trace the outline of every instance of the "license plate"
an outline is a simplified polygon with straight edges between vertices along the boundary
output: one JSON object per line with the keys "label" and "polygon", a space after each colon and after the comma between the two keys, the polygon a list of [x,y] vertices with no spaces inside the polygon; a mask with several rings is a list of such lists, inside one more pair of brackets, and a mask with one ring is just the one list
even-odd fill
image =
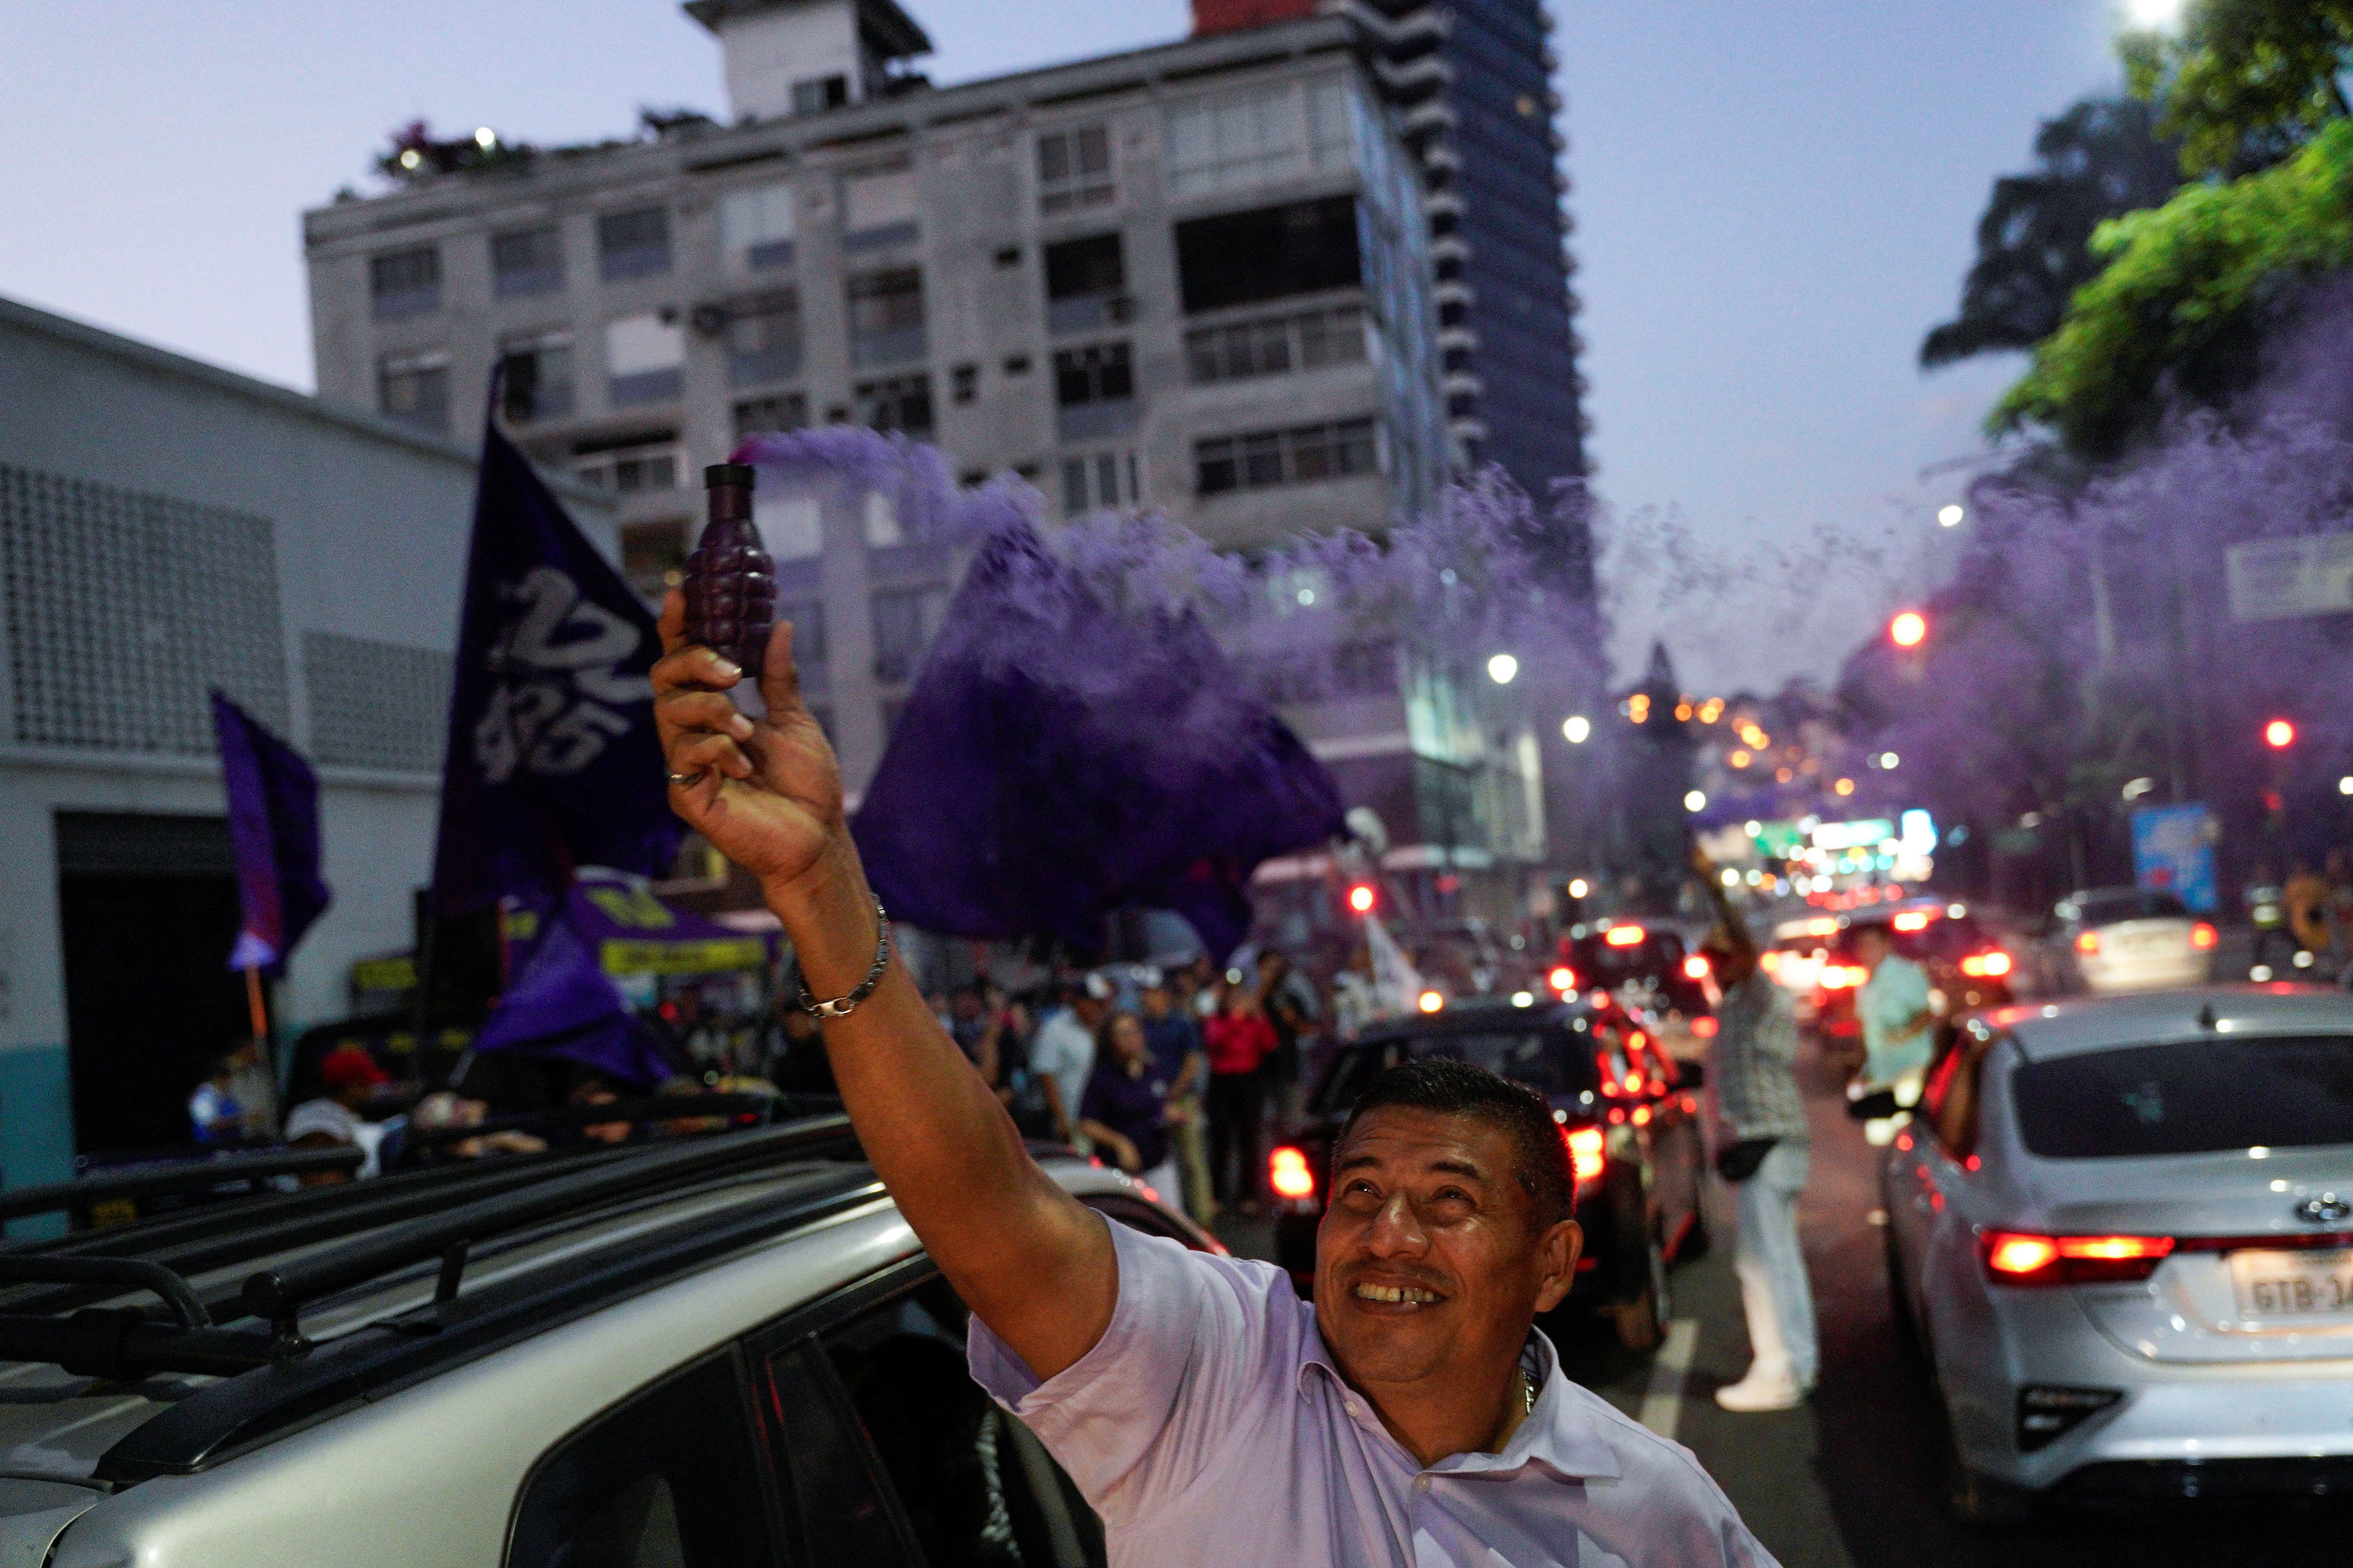
{"label": "license plate", "polygon": [[2353,1315],[2353,1249],[2325,1251],[2237,1251],[2230,1255],[2230,1265],[2240,1314],[2247,1319]]}

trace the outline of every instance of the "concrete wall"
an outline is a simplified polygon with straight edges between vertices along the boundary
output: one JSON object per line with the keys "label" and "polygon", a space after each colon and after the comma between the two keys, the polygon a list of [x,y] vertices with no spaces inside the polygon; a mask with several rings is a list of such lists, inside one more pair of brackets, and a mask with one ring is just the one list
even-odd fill
{"label": "concrete wall", "polygon": [[[0,466],[267,519],[272,560],[249,563],[255,575],[274,574],[290,741],[311,752],[314,720],[302,654],[306,631],[447,656],[454,647],[476,468],[468,451],[0,300]],[[61,810],[224,816],[219,768],[208,747],[139,751],[26,743],[36,669],[5,669],[5,722],[0,730],[0,1173],[11,1187],[69,1175],[71,1142],[53,817]],[[438,805],[438,759],[403,770],[322,766],[324,871],[335,901],[296,952],[278,1001],[288,1027],[343,1015],[351,961],[410,941],[412,889],[427,879]],[[613,522],[600,498],[567,482],[565,500],[600,549],[615,551]],[[10,619],[17,664],[71,658],[73,650]],[[3,563],[14,583],[31,567],[14,558]],[[416,692],[392,691],[383,700],[416,702]],[[13,594],[4,607],[12,618],[26,615]],[[140,648],[104,650],[134,660]]]}

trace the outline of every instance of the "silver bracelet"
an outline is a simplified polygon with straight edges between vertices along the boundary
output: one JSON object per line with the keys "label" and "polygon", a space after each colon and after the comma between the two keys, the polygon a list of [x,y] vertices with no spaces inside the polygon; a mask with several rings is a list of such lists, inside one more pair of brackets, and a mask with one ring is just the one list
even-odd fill
{"label": "silver bracelet", "polygon": [[860,984],[842,997],[821,1002],[815,999],[803,984],[799,988],[798,1005],[806,1014],[822,1019],[835,1019],[848,1016],[873,993],[886,970],[891,952],[891,925],[879,897],[874,903],[880,929],[878,949],[872,966]]}

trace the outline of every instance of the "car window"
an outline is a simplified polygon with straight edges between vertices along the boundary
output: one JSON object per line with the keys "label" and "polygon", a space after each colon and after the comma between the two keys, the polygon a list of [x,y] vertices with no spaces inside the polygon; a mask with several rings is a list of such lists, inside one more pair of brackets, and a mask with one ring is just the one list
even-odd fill
{"label": "car window", "polygon": [[2011,1076],[2013,1096],[2025,1146],[2037,1156],[2054,1159],[2169,1155],[2230,1150],[2353,1144],[2353,1035],[2263,1038],[2206,1039],[2084,1053],[2022,1064]]}
{"label": "car window", "polygon": [[1976,1091],[1985,1058],[1974,1055],[1957,1041],[1931,1067],[1921,1094],[1921,1108],[1936,1142],[1957,1159],[1967,1160],[1977,1150],[1979,1101]]}
{"label": "car window", "polygon": [[824,1352],[865,1428],[896,1506],[930,1568],[1104,1568],[1106,1558],[1102,1525],[1068,1478],[1027,1427],[1003,1411],[969,1376],[965,1355],[966,1311],[946,1283],[936,1277],[914,1291],[874,1308],[823,1337]]}
{"label": "car window", "polygon": [[638,1394],[564,1440],[535,1467],[522,1490],[506,1561],[511,1568],[726,1568],[776,1562],[769,1507],[735,1352],[732,1351],[709,1357]]}
{"label": "car window", "polygon": [[1440,1058],[1461,1061],[1488,1069],[1554,1097],[1575,1094],[1595,1087],[1589,1052],[1555,1030],[1514,1030],[1489,1032],[1453,1032],[1411,1039],[1408,1044],[1415,1058]]}
{"label": "car window", "polygon": [[2143,919],[2188,918],[2188,910],[2177,895],[2157,889],[2135,889],[2088,897],[2076,901],[2076,920],[2085,926],[2097,926]]}
{"label": "car window", "polygon": [[1318,1118],[1339,1114],[1352,1105],[1379,1070],[1398,1059],[1398,1051],[1394,1042],[1373,1042],[1344,1048],[1331,1062],[1314,1096],[1311,1110]]}
{"label": "car window", "polygon": [[783,1472],[797,1502],[797,1516],[806,1534],[806,1552],[810,1568],[909,1568],[918,1562],[904,1522],[884,1495],[875,1459],[821,1347],[806,1338],[768,1355],[765,1368],[773,1449],[781,1456]]}

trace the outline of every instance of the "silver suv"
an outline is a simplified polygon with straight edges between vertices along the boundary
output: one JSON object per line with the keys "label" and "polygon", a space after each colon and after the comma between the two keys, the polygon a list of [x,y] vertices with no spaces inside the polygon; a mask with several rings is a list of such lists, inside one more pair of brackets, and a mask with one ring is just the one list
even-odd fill
{"label": "silver suv", "polygon": [[[262,1193],[0,1252],[0,1563],[83,1564],[502,1564],[513,1568],[964,1563],[1082,1568],[1105,1562],[1100,1525],[1036,1438],[987,1399],[964,1369],[965,1313],[858,1152],[839,1114],[575,1153],[461,1163],[349,1185]],[[1054,1180],[1113,1219],[1206,1249],[1218,1244],[1134,1182],[1062,1151],[1039,1152]],[[235,1160],[208,1164],[182,1185],[210,1189],[241,1169]]]}

